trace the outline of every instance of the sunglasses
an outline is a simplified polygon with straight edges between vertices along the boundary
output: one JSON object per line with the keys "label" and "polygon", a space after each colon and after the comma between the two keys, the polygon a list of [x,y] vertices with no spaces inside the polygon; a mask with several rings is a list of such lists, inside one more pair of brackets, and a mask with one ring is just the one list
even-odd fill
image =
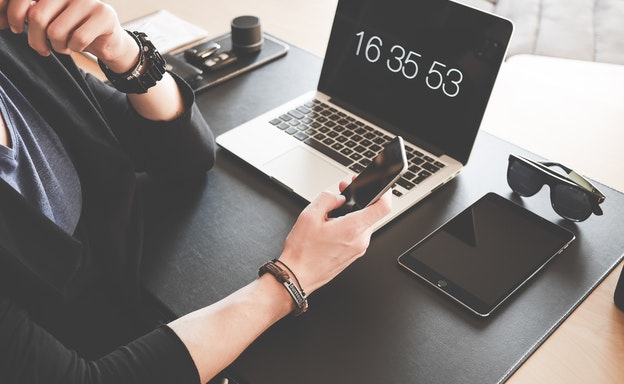
{"label": "sunglasses", "polygon": [[[550,189],[551,204],[555,212],[564,218],[573,221],[584,221],[593,213],[601,216],[603,212],[599,205],[605,200],[605,196],[585,178],[571,169],[561,164],[552,162],[536,162],[518,155],[510,154],[507,172],[507,181],[512,190],[518,195],[526,197],[535,195],[544,185],[548,185]],[[559,167],[568,175],[562,175],[548,167]]]}

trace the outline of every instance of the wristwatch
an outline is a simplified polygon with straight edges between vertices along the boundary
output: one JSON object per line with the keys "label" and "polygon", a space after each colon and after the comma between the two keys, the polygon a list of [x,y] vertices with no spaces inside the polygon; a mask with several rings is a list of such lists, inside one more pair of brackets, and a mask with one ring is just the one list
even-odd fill
{"label": "wristwatch", "polygon": [[114,72],[110,69],[98,59],[98,63],[101,69],[112,85],[118,90],[125,93],[135,93],[139,94],[146,93],[148,89],[154,86],[156,82],[162,79],[166,69],[166,63],[151,41],[145,33],[126,31],[129,35],[133,37],[139,47],[139,57],[135,66],[127,72],[120,74]]}

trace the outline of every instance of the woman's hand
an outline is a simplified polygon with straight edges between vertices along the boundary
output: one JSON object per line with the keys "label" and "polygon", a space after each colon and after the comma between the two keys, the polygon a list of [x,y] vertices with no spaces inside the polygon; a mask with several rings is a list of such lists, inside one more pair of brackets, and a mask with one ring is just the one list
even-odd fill
{"label": "woman's hand", "polygon": [[[311,293],[331,280],[355,260],[364,254],[368,247],[373,229],[373,225],[390,212],[391,208],[391,199],[390,192],[386,193],[380,200],[370,206],[358,211],[333,219],[327,219],[327,213],[344,203],[344,197],[324,192],[303,210],[286,240],[280,260],[292,269],[306,293]],[[347,185],[343,182],[340,187],[341,191]]]}
{"label": "woman's hand", "polygon": [[15,33],[21,33],[27,30],[29,45],[43,56],[48,56],[51,49],[59,53],[66,54],[73,52],[88,52],[99,58],[112,70],[119,73],[123,73],[132,67],[137,60],[139,52],[136,42],[124,31],[119,22],[117,15],[111,6],[96,0],[0,0],[0,28],[4,29],[8,27]]}

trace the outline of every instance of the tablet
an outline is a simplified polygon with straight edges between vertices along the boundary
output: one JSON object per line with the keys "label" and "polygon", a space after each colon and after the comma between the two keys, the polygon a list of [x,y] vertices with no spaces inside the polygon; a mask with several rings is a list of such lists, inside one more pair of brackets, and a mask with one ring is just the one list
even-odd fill
{"label": "tablet", "polygon": [[398,258],[399,264],[446,295],[478,315],[487,316],[516,291],[556,255],[562,252],[575,238],[573,233],[494,193],[488,193],[473,204],[412,247]]}

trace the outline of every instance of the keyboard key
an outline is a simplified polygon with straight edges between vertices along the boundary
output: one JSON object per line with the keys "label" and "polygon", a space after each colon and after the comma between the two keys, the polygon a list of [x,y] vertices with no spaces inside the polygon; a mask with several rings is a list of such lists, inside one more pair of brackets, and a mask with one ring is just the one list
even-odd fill
{"label": "keyboard key", "polygon": [[376,153],[369,150],[363,153],[364,156],[370,159],[374,158],[376,155]]}
{"label": "keyboard key", "polygon": [[347,156],[351,155],[354,152],[349,148],[344,148],[339,152]]}
{"label": "keyboard key", "polygon": [[328,146],[330,146],[336,142],[334,140],[330,138],[326,138],[326,139],[322,141],[322,143]]}
{"label": "keyboard key", "polygon": [[428,162],[426,162],[422,164],[422,168],[432,173],[434,173],[438,171],[440,169],[434,165]]}
{"label": "keyboard key", "polygon": [[362,155],[358,153],[355,152],[353,153],[349,156],[352,160],[357,161],[361,160],[362,159]]}
{"label": "keyboard key", "polygon": [[303,132],[299,132],[295,134],[292,136],[298,139],[298,140],[302,141],[306,140],[309,136]]}
{"label": "keyboard key", "polygon": [[330,147],[333,149],[337,151],[339,151],[344,148],[344,145],[343,145],[339,143],[335,143]]}
{"label": "keyboard key", "polygon": [[404,179],[405,178],[400,178],[397,182],[397,184],[407,190],[411,190],[415,185],[415,184],[411,182]]}
{"label": "keyboard key", "polygon": [[406,180],[410,180],[416,177],[416,174],[413,173],[409,171],[407,171],[403,176]]}
{"label": "keyboard key", "polygon": [[296,110],[290,110],[292,111],[288,112],[289,115],[297,119],[301,119],[305,116],[302,113],[295,109]]}
{"label": "keyboard key", "polygon": [[382,149],[382,147],[376,144],[374,144],[369,147],[370,150],[376,152],[380,152]]}
{"label": "keyboard key", "polygon": [[379,145],[383,145],[387,142],[384,138],[380,137],[378,137],[374,139],[373,142]]}
{"label": "keyboard key", "polygon": [[362,165],[358,163],[354,163],[349,169],[359,174],[365,167]]}
{"label": "keyboard key", "polygon": [[312,138],[308,138],[304,143],[317,150],[336,161],[341,164],[345,166],[349,166],[352,162],[349,158],[337,152],[326,146],[320,142],[315,140]]}

